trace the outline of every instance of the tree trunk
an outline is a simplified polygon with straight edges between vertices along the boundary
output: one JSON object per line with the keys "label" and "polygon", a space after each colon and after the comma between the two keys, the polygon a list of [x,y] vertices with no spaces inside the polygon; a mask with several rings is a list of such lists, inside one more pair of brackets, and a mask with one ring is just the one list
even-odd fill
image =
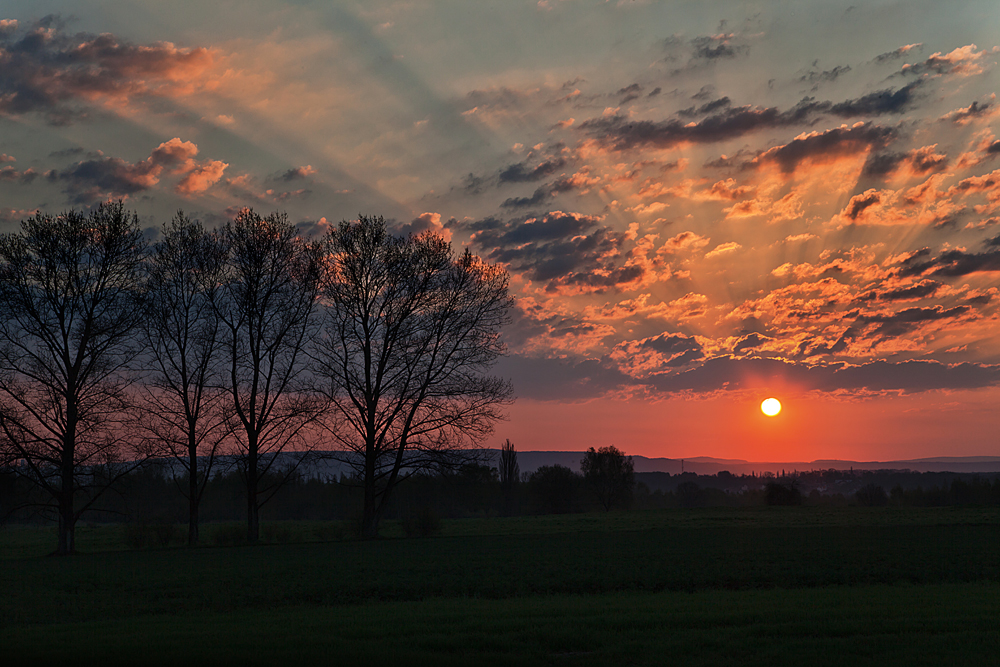
{"label": "tree trunk", "polygon": [[75,526],[76,518],[74,512],[74,463],[73,459],[75,444],[71,438],[66,438],[63,445],[61,472],[61,485],[58,499],[59,507],[59,518],[57,555],[69,555],[75,553]]}
{"label": "tree trunk", "polygon": [[60,496],[59,506],[58,544],[56,555],[70,555],[75,553],[75,518],[73,510],[72,493],[67,496],[64,491]]}
{"label": "tree trunk", "polygon": [[247,481],[248,523],[247,542],[254,545],[259,539],[259,506],[257,501],[258,489],[258,461],[257,442],[251,434],[248,450]]}
{"label": "tree trunk", "polygon": [[197,547],[199,540],[199,511],[200,497],[198,493],[198,475],[197,477],[198,465],[196,448],[189,448],[189,524],[188,547]]}
{"label": "tree trunk", "polygon": [[372,539],[377,537],[378,533],[378,524],[377,499],[374,481],[371,476],[366,476],[364,487],[364,502],[361,527],[361,537],[365,539]]}

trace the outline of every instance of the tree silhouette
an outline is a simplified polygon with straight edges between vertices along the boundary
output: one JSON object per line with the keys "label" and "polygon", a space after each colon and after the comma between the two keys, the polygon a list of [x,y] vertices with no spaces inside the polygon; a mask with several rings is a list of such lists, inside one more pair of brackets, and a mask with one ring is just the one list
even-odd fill
{"label": "tree silhouette", "polygon": [[119,202],[102,204],[88,214],[71,210],[58,216],[39,214],[21,223],[21,232],[0,236],[0,430],[8,456],[19,464],[15,467],[48,496],[58,517],[58,554],[69,554],[75,551],[75,526],[81,514],[90,508],[105,488],[137,461],[122,465],[121,454],[126,448],[124,421],[128,406],[129,364],[135,359],[139,347],[133,334],[143,314],[140,271],[145,249],[137,218]]}
{"label": "tree silhouette", "polygon": [[567,513],[579,510],[579,500],[582,477],[567,467],[556,464],[551,466],[541,466],[528,477],[528,485],[537,505],[537,509],[544,513]]}
{"label": "tree silhouette", "polygon": [[312,399],[304,383],[307,360],[304,349],[316,331],[317,296],[324,250],[322,244],[302,242],[285,215],[276,213],[263,217],[249,209],[243,209],[220,233],[228,251],[220,285],[215,292],[214,307],[220,322],[221,350],[226,368],[225,381],[232,426],[246,485],[248,522],[247,537],[252,544],[259,538],[259,512],[293,468],[284,470],[284,475],[266,475],[278,471],[279,454],[296,446],[307,449],[306,429],[318,416],[318,403]]}
{"label": "tree silhouette", "polygon": [[456,259],[447,240],[429,233],[402,239],[388,234],[384,218],[361,216],[357,222],[343,222],[329,236],[331,260],[323,294],[327,306],[325,331],[315,351],[316,371],[325,378],[320,387],[338,421],[330,433],[363,484],[362,535],[374,538],[387,503],[398,480],[419,469],[456,463],[455,453],[491,431],[511,393],[510,382],[484,374],[505,350],[498,337],[511,303],[506,272],[467,253]]}
{"label": "tree silhouette", "polygon": [[[147,305],[141,328],[150,370],[143,386],[139,422],[158,450],[179,462],[187,474],[186,494],[189,510],[188,545],[196,546],[199,538],[199,504],[218,452],[228,432],[222,401],[219,320],[213,307],[226,259],[226,247],[218,237],[179,213],[163,230],[163,239],[152,248],[147,264]],[[199,456],[205,459],[199,466]]]}
{"label": "tree silhouette", "polygon": [[767,505],[789,506],[796,505],[802,505],[803,501],[802,494],[795,480],[786,485],[776,481],[769,481],[765,487],[765,501]]}
{"label": "tree silhouette", "polygon": [[514,492],[520,477],[520,471],[517,459],[517,452],[510,440],[506,439],[501,449],[499,465],[499,478],[504,499],[504,509],[506,514],[512,514],[514,507]]}
{"label": "tree silhouette", "polygon": [[596,449],[592,447],[587,450],[581,462],[581,470],[586,484],[597,497],[603,508],[608,512],[615,503],[627,504],[630,500],[634,484],[634,467],[632,459],[612,445]]}
{"label": "tree silhouette", "polygon": [[883,487],[873,483],[869,483],[856,491],[855,498],[860,505],[868,507],[873,507],[884,506],[888,504],[888,496]]}

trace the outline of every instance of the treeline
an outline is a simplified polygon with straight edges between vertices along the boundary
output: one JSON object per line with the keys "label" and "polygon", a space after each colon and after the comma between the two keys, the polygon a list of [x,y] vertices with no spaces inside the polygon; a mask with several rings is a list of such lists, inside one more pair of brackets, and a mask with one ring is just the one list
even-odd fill
{"label": "treeline", "polygon": [[672,474],[656,472],[639,474],[639,495],[648,498],[642,502],[652,507],[758,504],[865,505],[875,506],[889,504],[904,506],[991,505],[1000,504],[1000,473],[917,472],[908,470],[827,470],[787,471],[783,474],[736,475],[723,471],[715,475],[699,475],[692,473]]}
{"label": "treeline", "polygon": [[[416,474],[401,482],[384,517],[409,522],[416,533],[434,532],[437,519],[452,518],[553,514],[608,510],[762,506],[766,505],[935,507],[948,506],[1000,506],[1000,474],[889,472],[869,471],[857,474],[836,470],[836,477],[863,482],[849,494],[806,489],[796,476],[775,477],[649,473],[624,474],[616,478],[605,470],[583,475],[562,466],[546,466],[505,483],[501,460],[492,465],[472,463],[441,472]],[[171,466],[152,463],[124,475],[89,515],[92,521],[140,524],[175,523],[186,521],[185,477],[173,478]],[[335,520],[348,522],[359,532],[363,505],[363,483],[352,476],[322,479],[292,472],[267,507],[264,518],[269,521],[296,520]],[[217,472],[207,483],[201,514],[203,521],[232,521],[244,518],[244,482],[238,469]],[[45,517],[30,508],[38,490],[9,473],[0,473],[0,513],[21,506],[7,520],[28,523],[42,521]],[[601,495],[601,483],[616,488],[613,502],[607,507]],[[887,474],[898,483],[888,489],[871,481]],[[818,471],[816,475],[835,476],[832,471]],[[628,458],[621,455],[620,463],[625,467]]]}
{"label": "treeline", "polygon": [[[583,475],[561,466],[546,466],[526,475],[519,474],[514,447],[508,440],[504,447],[508,464],[505,469],[503,457],[492,465],[477,461],[435,471],[415,471],[398,484],[392,503],[386,508],[386,518],[398,519],[419,515],[450,518],[456,517],[562,513],[631,508],[635,486],[632,459],[613,446],[587,450],[582,461]],[[147,461],[145,465],[119,477],[92,507],[88,517],[95,522],[179,522],[187,518],[186,479],[170,461]],[[364,506],[364,482],[356,474],[322,478],[305,476],[299,471],[268,472],[274,478],[263,482],[282,483],[265,510],[267,520],[347,520],[361,524]],[[243,517],[245,471],[239,466],[230,466],[228,470],[216,472],[206,483],[201,509],[202,521],[230,521]],[[0,471],[0,516],[16,522],[35,522],[47,520],[45,514],[37,511],[36,501],[43,498],[36,487],[9,471]]]}
{"label": "treeline", "polygon": [[[148,245],[135,215],[119,202],[53,216],[41,213],[21,223],[20,232],[0,235],[0,468],[32,487],[24,508],[58,521],[58,554],[73,553],[75,525],[85,513],[124,511],[111,496],[139,497],[159,487],[143,462],[168,456],[182,471],[183,483],[173,490],[185,498],[189,544],[197,544],[203,499],[239,483],[249,543],[258,538],[261,511],[297,473],[284,454],[318,448],[344,452],[360,491],[362,534],[374,537],[399,481],[416,470],[447,470],[462,463],[461,452],[489,434],[513,395],[509,381],[487,374],[504,349],[499,335],[511,305],[506,271],[466,252],[457,256],[445,238],[429,233],[404,238],[393,236],[381,216],[342,222],[321,239],[303,239],[284,214],[260,215],[248,208],[214,231],[180,213],[162,228],[161,239]],[[217,475],[220,457],[237,462],[238,471]],[[150,490],[137,491],[143,478]]]}

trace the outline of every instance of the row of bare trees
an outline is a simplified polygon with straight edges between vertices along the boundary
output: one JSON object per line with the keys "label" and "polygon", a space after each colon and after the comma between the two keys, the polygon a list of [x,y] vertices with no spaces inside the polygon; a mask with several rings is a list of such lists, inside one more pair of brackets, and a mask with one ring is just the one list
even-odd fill
{"label": "row of bare trees", "polygon": [[44,491],[59,522],[58,553],[73,553],[76,521],[121,476],[150,456],[172,456],[186,472],[190,545],[198,543],[198,506],[219,454],[236,454],[246,485],[248,540],[258,540],[260,510],[276,490],[282,452],[329,449],[354,468],[364,488],[363,534],[374,537],[396,482],[423,467],[447,463],[490,431],[511,398],[511,384],[487,372],[504,350],[499,336],[511,303],[506,272],[467,253],[456,257],[447,241],[430,233],[401,239],[390,234],[382,217],[342,223],[319,241],[304,241],[283,214],[262,216],[246,208],[221,229],[210,230],[178,213],[151,248],[144,243],[136,215],[119,202],[103,204],[89,213],[40,214],[22,223],[21,232],[0,236],[0,439],[7,464]]}

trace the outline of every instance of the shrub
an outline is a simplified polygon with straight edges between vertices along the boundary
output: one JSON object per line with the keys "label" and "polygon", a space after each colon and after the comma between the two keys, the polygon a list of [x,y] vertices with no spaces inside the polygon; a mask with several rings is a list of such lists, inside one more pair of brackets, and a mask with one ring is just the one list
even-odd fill
{"label": "shrub", "polygon": [[631,503],[633,491],[635,486],[633,460],[613,445],[597,449],[593,447],[589,448],[581,462],[581,468],[585,482],[596,496],[605,511],[609,511],[614,504],[621,504],[627,508]]}
{"label": "shrub", "polygon": [[778,506],[787,506],[802,505],[802,494],[794,482],[788,485],[783,484],[776,482],[769,482],[765,488],[765,501],[767,505]]}
{"label": "shrub", "polygon": [[439,517],[428,507],[422,507],[422,508],[412,511],[405,515],[401,522],[402,528],[407,537],[427,537],[439,533],[441,528],[441,523]]}
{"label": "shrub", "polygon": [[140,520],[126,524],[124,531],[124,539],[129,548],[137,550],[155,546],[162,547],[167,547],[177,538],[179,530],[176,524],[164,517],[151,520]]}
{"label": "shrub", "polygon": [[565,466],[555,465],[540,467],[528,477],[528,489],[534,499],[538,510],[544,513],[565,513],[580,511],[580,493],[583,482],[583,478]]}
{"label": "shrub", "polygon": [[884,506],[888,504],[888,497],[883,487],[871,483],[863,487],[856,492],[855,497],[858,503],[863,506],[869,507]]}
{"label": "shrub", "polygon": [[290,542],[292,538],[291,530],[287,524],[283,522],[276,522],[274,523],[267,523],[262,525],[260,530],[261,536],[261,540],[265,542],[282,544]]}
{"label": "shrub", "polygon": [[240,523],[225,523],[214,526],[211,532],[211,543],[216,546],[232,546],[246,543],[247,532],[246,526]]}
{"label": "shrub", "polygon": [[169,546],[175,539],[178,534],[178,526],[171,521],[164,519],[157,519],[152,522],[151,526],[158,546],[163,547]]}
{"label": "shrub", "polygon": [[686,480],[678,484],[675,493],[676,498],[679,505],[686,508],[697,507],[704,505],[704,496],[703,491],[698,484],[690,480]]}
{"label": "shrub", "polygon": [[319,541],[338,541],[343,539],[349,531],[346,522],[340,521],[326,521],[316,523],[312,529],[312,534],[315,539]]}
{"label": "shrub", "polygon": [[125,542],[130,549],[137,550],[146,548],[149,538],[149,532],[148,528],[144,522],[130,522],[125,525],[123,533]]}

